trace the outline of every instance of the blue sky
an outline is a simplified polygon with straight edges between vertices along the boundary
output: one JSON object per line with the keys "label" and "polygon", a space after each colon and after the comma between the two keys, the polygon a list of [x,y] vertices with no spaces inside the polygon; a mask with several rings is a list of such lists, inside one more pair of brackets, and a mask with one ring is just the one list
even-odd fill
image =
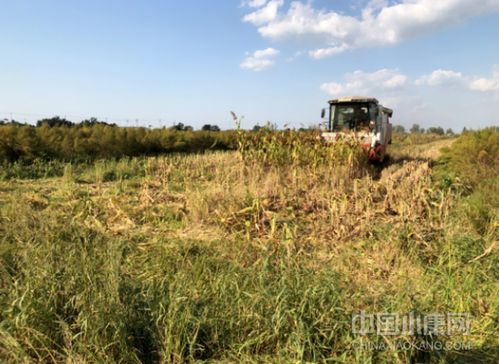
{"label": "blue sky", "polygon": [[76,121],[93,116],[124,125],[170,125],[178,121],[198,127],[208,122],[226,128],[234,127],[229,111],[244,115],[244,125],[248,127],[269,120],[281,126],[288,124],[296,127],[318,123],[321,109],[329,98],[346,94],[364,94],[377,97],[387,106],[395,109],[394,122],[408,127],[416,122],[426,127],[437,125],[461,130],[464,126],[475,128],[499,124],[499,0],[450,0],[362,1],[327,0],[303,1],[271,0],[226,1],[114,0],[61,1],[57,0],[0,0],[0,117],[32,122],[42,117],[60,115]]}

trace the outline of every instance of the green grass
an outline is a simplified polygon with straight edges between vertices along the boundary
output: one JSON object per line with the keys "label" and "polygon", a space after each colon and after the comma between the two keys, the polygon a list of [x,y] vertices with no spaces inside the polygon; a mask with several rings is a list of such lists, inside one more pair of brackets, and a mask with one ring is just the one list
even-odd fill
{"label": "green grass", "polygon": [[[410,151],[417,159],[396,161],[373,179],[369,173],[358,176],[330,165],[298,163],[289,165],[243,161],[237,153],[141,158],[57,165],[57,174],[43,173],[43,164],[20,166],[0,183],[0,362],[145,362],[216,362],[447,363],[495,363],[498,355],[497,316],[499,306],[497,238],[497,202],[492,195],[494,186],[485,181],[465,182],[467,169],[450,164],[448,153],[465,153],[462,148],[450,148],[437,163],[417,148]],[[361,312],[435,313],[460,312],[472,315],[472,328],[470,336],[358,336],[351,331],[352,315]],[[394,344],[432,342],[438,339],[449,344],[467,342],[473,348],[468,351],[424,351],[397,349]],[[372,351],[359,348],[360,342],[389,345],[386,350]],[[497,177],[497,168],[486,171],[492,180]],[[408,152],[395,146],[393,154]]]}

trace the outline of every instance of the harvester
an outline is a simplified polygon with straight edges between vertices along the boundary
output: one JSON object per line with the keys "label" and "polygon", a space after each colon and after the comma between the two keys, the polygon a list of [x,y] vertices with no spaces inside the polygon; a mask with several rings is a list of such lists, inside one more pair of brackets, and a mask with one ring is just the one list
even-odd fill
{"label": "harvester", "polygon": [[[327,130],[322,133],[322,138],[327,142],[333,143],[339,140],[354,138],[366,152],[369,159],[377,162],[381,162],[386,158],[388,144],[391,144],[392,132],[392,126],[389,120],[393,113],[392,110],[381,105],[376,98],[355,96],[350,97],[342,97],[335,99],[329,101],[329,119],[325,126]],[[323,108],[321,117],[324,119],[327,110]]]}

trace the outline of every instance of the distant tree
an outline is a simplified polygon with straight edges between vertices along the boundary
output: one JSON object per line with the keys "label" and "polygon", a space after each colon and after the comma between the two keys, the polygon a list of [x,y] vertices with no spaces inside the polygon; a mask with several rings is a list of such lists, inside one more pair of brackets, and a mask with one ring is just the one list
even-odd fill
{"label": "distant tree", "polygon": [[72,127],[76,124],[64,118],[60,118],[59,116],[54,116],[56,117],[48,118],[37,121],[37,127],[41,127],[43,125],[47,125],[50,127],[58,127],[63,126],[68,127]]}
{"label": "distant tree", "polygon": [[103,125],[116,127],[117,125],[113,123],[111,124],[110,124],[106,122],[100,121],[96,118],[94,117],[89,118],[91,119],[86,119],[82,121],[79,125],[82,126],[86,126]]}
{"label": "distant tree", "polygon": [[220,130],[220,128],[216,125],[206,124],[202,126],[201,130],[206,131],[210,131],[219,132]]}
{"label": "distant tree", "polygon": [[443,128],[441,127],[431,127],[427,129],[427,133],[435,134],[440,135],[444,135],[445,133]]}
{"label": "distant tree", "polygon": [[404,126],[400,125],[396,125],[393,127],[393,131],[397,133],[405,133],[406,131]]}
{"label": "distant tree", "polygon": [[13,119],[2,119],[4,120],[0,120],[0,125],[19,125],[17,126],[26,125],[30,125],[26,123],[22,123]]}
{"label": "distant tree", "polygon": [[449,127],[446,131],[446,134],[449,135],[453,135],[455,134],[453,130],[450,128]]}
{"label": "distant tree", "polygon": [[413,133],[420,133],[424,132],[424,129],[421,128],[419,124],[413,124],[411,128],[410,127],[410,132]]}
{"label": "distant tree", "polygon": [[171,128],[171,129],[179,131],[183,131],[185,126],[183,123],[176,123],[178,124],[174,124]]}
{"label": "distant tree", "polygon": [[192,131],[193,129],[193,127],[191,126],[187,126],[182,123],[176,123],[178,124],[174,124],[174,125],[171,129],[179,131]]}
{"label": "distant tree", "polygon": [[253,126],[252,130],[255,131],[255,132],[260,130],[261,129],[263,128],[259,125],[257,124]]}

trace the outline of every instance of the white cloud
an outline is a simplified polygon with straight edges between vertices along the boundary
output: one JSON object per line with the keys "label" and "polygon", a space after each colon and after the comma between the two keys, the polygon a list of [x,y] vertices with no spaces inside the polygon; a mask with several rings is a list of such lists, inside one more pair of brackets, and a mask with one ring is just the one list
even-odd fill
{"label": "white cloud", "polygon": [[273,48],[267,48],[267,49],[255,51],[252,55],[247,56],[241,64],[240,67],[243,69],[257,71],[262,71],[270,67],[275,64],[275,58],[279,53],[279,51]]}
{"label": "white cloud", "polygon": [[344,77],[346,82],[342,83],[332,82],[322,84],[320,89],[332,96],[347,95],[366,95],[375,91],[377,94],[381,90],[385,91],[403,88],[408,83],[408,78],[397,70],[391,69],[383,69],[370,73],[358,70],[352,73],[347,73]]}
{"label": "white cloud", "polygon": [[341,53],[348,49],[349,48],[345,45],[340,45],[342,46],[337,46],[325,48],[322,48],[314,50],[308,52],[311,57],[317,59],[325,58],[334,55]]}
{"label": "white cloud", "polygon": [[[247,15],[242,19],[246,22],[248,22],[258,26],[267,23],[274,21],[277,16],[280,7],[284,6],[284,0],[272,0],[267,3],[263,2],[264,6],[255,11]],[[254,1],[248,4],[248,5],[253,7],[260,6],[261,1]]]}
{"label": "white cloud", "polygon": [[244,5],[254,8],[256,8],[264,6],[267,2],[269,0],[252,0],[245,2]]}
{"label": "white cloud", "polygon": [[496,68],[493,72],[493,73],[492,77],[488,79],[486,78],[477,78],[472,81],[469,86],[471,90],[475,91],[484,92],[499,91],[499,69]]}
{"label": "white cloud", "polygon": [[[331,82],[329,83],[324,83],[320,86],[321,90],[329,94],[330,95],[335,96],[340,95],[345,93],[344,90],[349,86],[345,86],[339,83]],[[363,93],[362,91],[358,94]]]}
{"label": "white cloud", "polygon": [[279,54],[279,51],[275,49],[271,48],[269,48],[262,50],[258,50],[254,52],[254,58],[260,58],[258,59],[264,58],[271,57],[275,56]]}
{"label": "white cloud", "polygon": [[450,70],[439,69],[432,72],[431,74],[425,75],[416,80],[416,85],[438,86],[443,85],[450,85],[458,83],[463,80],[463,76],[461,72],[457,72]]}
{"label": "white cloud", "polygon": [[344,15],[334,11],[314,8],[311,2],[292,1],[286,10],[284,6],[284,0],[271,0],[267,2],[255,1],[253,5],[259,4],[263,6],[245,16],[244,21],[256,25],[261,36],[274,40],[281,40],[289,38],[306,37],[324,46],[309,52],[310,56],[316,58],[321,58],[334,55],[350,49],[378,46],[393,45],[414,37],[456,24],[472,17],[487,13],[499,11],[499,0],[401,0],[394,4],[384,0],[376,0],[370,1],[358,16]]}
{"label": "white cloud", "polygon": [[410,81],[408,77],[402,74],[396,69],[382,69],[371,73],[358,70],[354,72],[345,74],[343,83],[335,82],[325,83],[321,85],[321,89],[331,95],[339,95],[368,94],[372,92],[380,93],[385,93],[391,90],[400,89],[411,84],[419,86],[456,86],[474,91],[485,92],[490,92],[499,91],[499,67],[495,66],[491,78],[488,78],[466,75],[460,72],[451,70],[438,69],[428,74],[420,76],[415,82]]}
{"label": "white cloud", "polygon": [[[382,104],[395,110],[393,122],[407,127],[414,123],[418,123],[424,127],[437,126],[459,130],[464,127],[484,127],[498,122],[497,117],[499,110],[499,68],[497,65],[489,76],[468,74],[454,70],[438,69],[425,75],[408,77],[396,69],[382,69],[374,72],[358,71],[348,73],[333,82],[325,83],[320,86],[321,90],[334,98],[341,96],[355,95],[376,97]],[[426,88],[419,87],[418,84],[434,86],[452,84],[454,87],[435,87],[431,92]]]}

